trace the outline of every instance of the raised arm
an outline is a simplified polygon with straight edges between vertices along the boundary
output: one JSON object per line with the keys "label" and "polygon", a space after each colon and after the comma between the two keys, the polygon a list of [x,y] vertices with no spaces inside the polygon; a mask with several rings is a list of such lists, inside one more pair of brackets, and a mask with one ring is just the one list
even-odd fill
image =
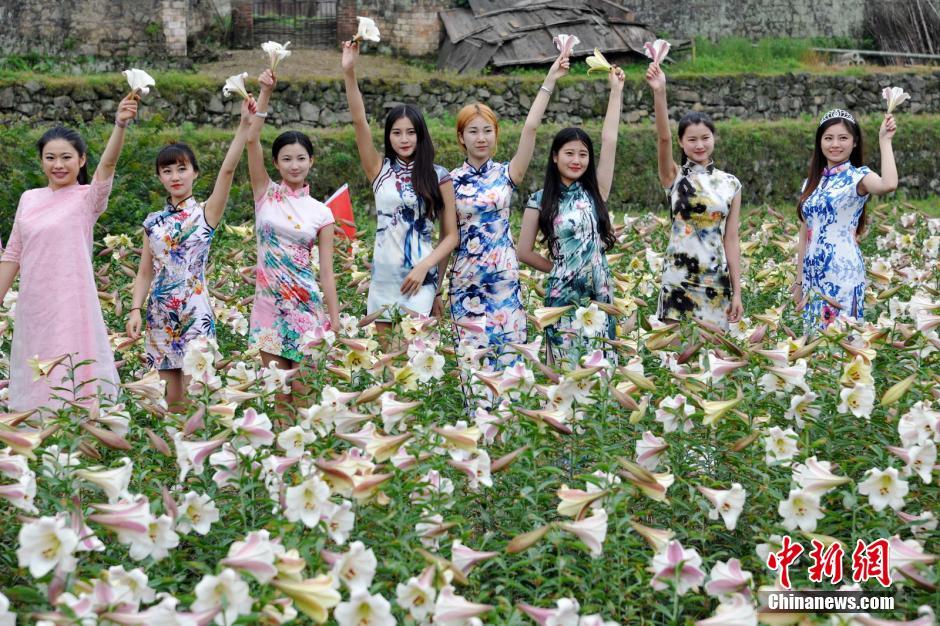
{"label": "raised arm", "polygon": [[276,84],[276,78],[270,70],[266,70],[259,76],[260,94],[256,106],[256,112],[251,122],[247,138],[247,151],[249,171],[253,198],[257,198],[266,190],[270,183],[270,178],[265,167],[262,147],[260,140],[261,131],[267,116],[270,99]]}
{"label": "raised arm", "polygon": [[567,73],[570,66],[569,57],[559,55],[550,69],[531,106],[523,127],[516,152],[509,164],[509,175],[514,184],[518,185],[522,182],[535,151],[536,133],[548,104],[553,90],[558,80]]}
{"label": "raised arm", "polygon": [[646,79],[653,93],[655,120],[657,135],[658,170],[660,181],[663,187],[667,188],[672,185],[678,172],[678,166],[673,158],[671,132],[669,122],[666,92],[666,77],[658,64],[651,63],[646,74]]}
{"label": "raised arm", "polygon": [[206,220],[210,226],[214,228],[218,226],[226,207],[235,171],[244,149],[250,126],[256,110],[256,105],[254,99],[250,97],[242,101],[240,123],[224,159],[214,185],[213,192],[206,202],[205,209]]}
{"label": "raised arm", "polygon": [[[402,283],[400,290],[403,295],[411,296],[417,293],[423,284],[428,271],[436,265],[445,268],[450,254],[459,242],[459,235],[457,231],[457,223],[455,203],[455,194],[452,181],[448,180],[440,185],[440,189],[444,202],[444,206],[441,215],[441,235],[437,245],[428,256],[423,259],[411,270]],[[443,276],[439,275],[436,291],[439,290]]]}
{"label": "raised arm", "polygon": [[553,262],[535,251],[535,242],[539,229],[539,219],[540,213],[538,208],[527,207],[524,212],[519,241],[517,247],[517,253],[519,261],[547,274],[553,267]]}
{"label": "raised arm", "polygon": [[152,284],[154,274],[152,256],[149,239],[145,230],[142,237],[142,250],[138,268],[133,285],[131,309],[129,311],[125,329],[128,336],[132,339],[137,339],[140,335],[142,324],[142,312]]}
{"label": "raised arm", "polygon": [[135,89],[120,102],[116,115],[114,127],[93,177],[100,182],[106,181],[113,177],[116,167],[125,139],[126,127],[137,115],[139,97]]}
{"label": "raised arm", "polygon": [[726,220],[724,237],[723,242],[728,269],[732,292],[732,299],[730,307],[727,312],[727,318],[730,323],[734,323],[740,320],[743,315],[743,309],[740,278],[740,249],[739,234],[741,199],[741,191],[737,192],[732,201],[728,216]]}
{"label": "raised arm", "polygon": [[359,89],[355,73],[355,64],[359,54],[359,44],[347,41],[343,43],[342,64],[347,100],[355,132],[357,146],[362,166],[370,182],[374,181],[381,170],[382,162],[382,156],[375,148],[367,118],[362,95]]}
{"label": "raised arm", "polygon": [[614,66],[609,73],[610,93],[607,110],[602,128],[601,147],[597,168],[597,176],[598,186],[602,199],[606,201],[609,196],[612,186],[619,124],[621,115],[622,98],[625,76],[621,68]]}
{"label": "raised arm", "polygon": [[892,139],[897,129],[896,121],[893,115],[889,114],[885,116],[879,131],[879,140],[881,156],[881,176],[873,172],[866,175],[858,185],[858,194],[863,195],[870,193],[876,195],[883,195],[895,191],[898,185],[898,174],[892,146]]}

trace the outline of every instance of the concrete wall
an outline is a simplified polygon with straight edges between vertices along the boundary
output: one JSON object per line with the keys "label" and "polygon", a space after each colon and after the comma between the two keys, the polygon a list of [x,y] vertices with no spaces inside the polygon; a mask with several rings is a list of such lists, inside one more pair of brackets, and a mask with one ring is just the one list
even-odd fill
{"label": "concrete wall", "polygon": [[716,39],[729,36],[741,36],[755,39],[767,36],[794,37],[859,37],[863,29],[865,0],[631,0],[627,5],[636,12],[638,20],[647,23],[653,31],[675,37],[688,38],[700,36]]}
{"label": "concrete wall", "polygon": [[58,55],[71,54],[110,57],[164,55],[183,57],[188,53],[187,40],[212,26],[217,16],[226,14],[230,7],[229,0],[76,0],[65,2],[42,0],[0,0],[0,54],[33,52]]}

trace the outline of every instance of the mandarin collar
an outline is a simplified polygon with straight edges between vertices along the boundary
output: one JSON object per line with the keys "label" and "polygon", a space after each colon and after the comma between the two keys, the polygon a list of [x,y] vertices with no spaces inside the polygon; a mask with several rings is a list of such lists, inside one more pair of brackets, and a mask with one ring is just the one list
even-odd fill
{"label": "mandarin collar", "polygon": [[403,161],[401,158],[396,156],[395,163],[396,169],[400,171],[411,172],[413,168],[414,164],[414,160],[407,162]]}
{"label": "mandarin collar", "polygon": [[493,159],[491,158],[485,162],[478,168],[474,166],[470,163],[468,159],[465,160],[465,166],[471,174],[478,175],[482,175],[489,171],[489,170],[493,165]]}
{"label": "mandarin collar", "polygon": [[578,192],[583,188],[580,182],[576,180],[569,185],[565,185],[564,183],[560,183],[561,195],[566,196],[574,194]]}
{"label": "mandarin collar", "polygon": [[286,196],[299,198],[300,197],[304,197],[309,195],[309,184],[306,184],[302,187],[294,191],[292,188],[282,181],[279,185],[281,193]]}
{"label": "mandarin collar", "polygon": [[175,205],[172,203],[172,199],[168,197],[166,200],[166,210],[173,212],[177,212],[181,211],[186,208],[190,208],[197,203],[196,202],[193,195],[191,195],[186,198]]}
{"label": "mandarin collar", "polygon": [[848,169],[851,165],[850,161],[847,160],[843,162],[832,167],[826,167],[823,169],[822,176],[827,177],[833,176],[842,172]]}
{"label": "mandarin collar", "polygon": [[688,159],[685,164],[682,165],[682,174],[687,176],[693,173],[698,174],[712,174],[716,168],[713,160],[709,160],[709,162],[704,165],[696,163]]}

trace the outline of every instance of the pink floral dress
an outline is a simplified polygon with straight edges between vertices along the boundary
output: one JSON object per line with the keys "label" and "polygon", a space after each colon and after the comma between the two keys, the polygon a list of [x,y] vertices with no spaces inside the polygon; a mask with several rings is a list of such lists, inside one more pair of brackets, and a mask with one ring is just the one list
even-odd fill
{"label": "pink floral dress", "polygon": [[334,224],[333,214],[326,205],[310,197],[308,185],[295,192],[282,183],[272,181],[265,192],[255,200],[256,216],[255,225],[257,245],[256,288],[250,323],[249,344],[267,353],[296,361],[304,359],[300,350],[303,333],[322,325],[328,328],[330,324],[312,264],[311,253],[321,228]]}
{"label": "pink floral dress", "polygon": [[[119,381],[100,305],[92,264],[93,228],[98,218],[106,209],[113,179],[99,181],[96,177],[90,185],[75,184],[55,191],[48,187],[29,190],[21,195],[9,240],[2,261],[19,263],[19,289],[14,318],[14,329],[11,352],[10,409],[20,411],[44,407],[52,409],[62,408],[65,400],[88,400],[94,396],[115,397]],[[27,361],[34,357],[47,360],[70,353],[73,363],[89,361],[75,370],[74,382],[62,380],[68,376],[68,360],[53,369],[48,376],[34,381],[34,373]]]}

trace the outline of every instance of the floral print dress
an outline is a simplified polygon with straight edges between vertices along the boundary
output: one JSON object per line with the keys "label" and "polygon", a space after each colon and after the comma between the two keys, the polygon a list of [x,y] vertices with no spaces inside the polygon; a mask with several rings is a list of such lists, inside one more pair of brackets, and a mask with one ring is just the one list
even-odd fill
{"label": "floral print dress", "polygon": [[662,284],[659,296],[657,317],[663,320],[681,320],[690,318],[711,323],[723,328],[728,329],[727,310],[731,303],[732,289],[723,242],[727,218],[734,198],[740,192],[741,184],[735,176],[715,168],[713,162],[705,166],[690,161],[682,165],[672,186],[665,190],[670,200],[671,231],[662,274]]}
{"label": "floral print dress", "polygon": [[514,363],[518,355],[506,350],[506,343],[524,343],[526,339],[526,318],[520,295],[519,268],[510,228],[510,202],[515,186],[509,175],[509,162],[499,163],[489,160],[478,169],[466,161],[451,172],[455,187],[456,207],[460,238],[451,273],[449,295],[451,313],[454,321],[474,323],[485,328],[481,334],[462,326],[456,326],[457,339],[463,345],[492,349],[485,358],[484,365],[492,369],[502,369]]}
{"label": "floral print dress", "polygon": [[[391,309],[400,305],[423,315],[429,315],[437,291],[438,271],[436,267],[429,270],[419,291],[411,296],[401,295],[401,284],[417,263],[430,254],[434,246],[432,240],[434,228],[433,221],[424,215],[424,202],[415,192],[412,183],[413,162],[405,163],[398,159],[392,160],[386,158],[373,186],[376,205],[377,221],[370,286],[367,304],[367,314],[375,313],[385,305]],[[434,165],[440,185],[451,180],[450,173],[443,167]],[[380,319],[387,322],[390,318],[390,309]]]}
{"label": "floral print dress", "polygon": [[175,206],[168,200],[163,209],[149,214],[143,224],[151,250],[154,275],[147,310],[146,362],[149,366],[161,370],[182,369],[187,343],[200,336],[215,337],[215,324],[205,279],[205,267],[215,230],[206,220],[203,203],[198,202],[191,196]]}
{"label": "floral print dress", "polygon": [[807,246],[803,264],[802,291],[804,298],[809,297],[802,314],[807,332],[824,328],[841,314],[861,319],[864,312],[864,293],[866,285],[866,273],[864,261],[855,236],[861,213],[870,195],[859,196],[858,185],[871,170],[867,167],[855,167],[848,162],[825,170],[818,186],[802,205],[801,211],[806,224]]}
{"label": "floral print dress", "polygon": [[253,308],[251,313],[249,343],[266,353],[300,362],[304,357],[301,350],[303,334],[322,326],[329,329],[331,323],[325,312],[323,300],[312,264],[312,253],[320,230],[333,224],[335,220],[329,207],[309,196],[308,185],[296,191],[284,184],[271,181],[267,189],[256,201],[255,225],[257,245],[256,286]]}
{"label": "floral print dress", "polygon": [[[606,303],[612,302],[611,276],[599,230],[597,216],[593,199],[580,182],[576,181],[569,186],[562,185],[558,211],[553,224],[556,237],[552,244],[551,254],[553,267],[546,281],[544,304],[549,307],[572,305],[576,307],[589,305],[591,300]],[[565,314],[556,324],[548,326],[545,331],[547,356],[551,365],[563,359],[569,367],[577,367],[579,358],[589,349],[582,339],[582,332],[574,327],[575,309]],[[530,196],[526,208],[541,210],[542,189]],[[605,337],[615,339],[615,319],[608,316]]]}

